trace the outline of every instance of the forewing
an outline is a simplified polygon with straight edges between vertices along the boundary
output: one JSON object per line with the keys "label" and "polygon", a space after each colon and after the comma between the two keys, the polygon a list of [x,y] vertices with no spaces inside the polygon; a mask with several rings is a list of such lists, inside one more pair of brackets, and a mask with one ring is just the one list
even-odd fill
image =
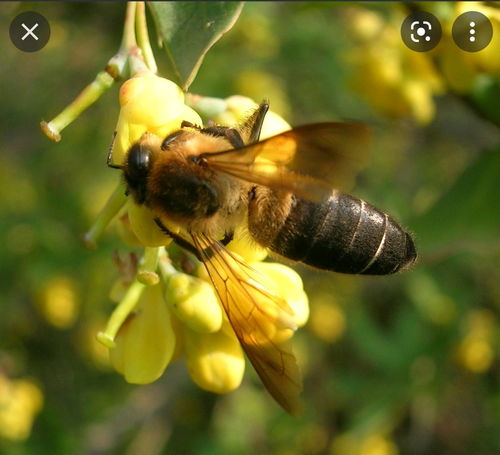
{"label": "forewing", "polygon": [[296,328],[292,318],[293,312],[285,301],[262,283],[266,278],[226,250],[219,242],[213,241],[205,236],[192,234],[193,243],[201,254],[203,262],[232,327],[245,352],[268,391],[287,412],[294,414],[299,410],[299,396],[302,388],[299,370],[291,346],[290,338]]}
{"label": "forewing", "polygon": [[369,130],[366,125],[354,122],[328,122],[301,126],[254,144],[238,149],[203,155],[209,165],[215,169],[255,183],[275,188],[298,192],[308,198],[321,199],[331,186],[343,190],[349,189],[352,185],[356,174],[367,162],[369,146]]}

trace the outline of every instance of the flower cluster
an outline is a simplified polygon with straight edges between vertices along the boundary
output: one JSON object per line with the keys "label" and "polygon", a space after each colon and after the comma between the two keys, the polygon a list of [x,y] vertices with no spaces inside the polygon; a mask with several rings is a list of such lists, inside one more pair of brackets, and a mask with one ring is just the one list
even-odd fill
{"label": "flower cluster", "polygon": [[351,8],[349,22],[356,44],[346,57],[355,70],[351,83],[354,89],[360,93],[376,110],[389,117],[411,116],[424,125],[433,118],[435,109],[433,96],[442,92],[444,83],[426,53],[415,52],[407,48],[401,41],[398,23],[400,24],[404,18],[403,12],[394,12],[389,22],[376,12],[363,8]]}
{"label": "flower cluster", "polygon": [[[149,71],[144,71],[127,80],[121,87],[119,92],[120,112],[116,129],[116,134],[112,149],[111,162],[118,165],[122,164],[131,145],[139,140],[144,133],[149,133],[162,138],[179,128],[182,121],[186,120],[198,125],[202,123],[200,116],[192,109],[184,104],[184,93],[176,84]],[[149,247],[165,246],[169,238],[161,231],[153,220],[154,216],[146,207],[137,205],[130,197],[121,219],[130,224],[131,231],[136,237],[139,244]],[[169,225],[177,233],[177,228]]]}
{"label": "flower cluster", "polygon": [[459,49],[453,41],[451,32],[453,23],[453,19],[468,11],[476,11],[485,15],[491,21],[494,31],[494,33],[500,29],[500,11],[496,8],[484,2],[456,2],[452,11],[453,13],[445,25],[443,32],[442,45],[437,48],[438,65],[446,81],[450,88],[458,93],[470,93],[482,74],[500,75],[500,60],[498,56],[500,52],[500,44],[497,39],[493,39],[485,48],[478,52],[464,52]]}
{"label": "flower cluster", "polygon": [[475,11],[483,13],[492,23],[494,30],[498,30],[500,23],[500,11],[485,2],[458,2],[445,6],[429,3],[427,9],[435,12],[441,22],[443,31],[441,42],[430,52],[415,52],[405,46],[400,37],[400,26],[408,12],[404,10],[405,6],[394,8],[388,16],[364,7],[353,7],[349,9],[349,26],[356,45],[346,53],[346,58],[355,70],[350,83],[377,111],[388,117],[398,118],[408,116],[415,118],[420,124],[426,124],[434,118],[435,106],[434,97],[448,89],[461,95],[468,95],[480,89],[485,83],[485,76],[498,78],[500,71],[498,40],[493,40],[485,48],[478,52],[465,52],[456,45],[452,36],[452,27],[456,18],[466,11]]}
{"label": "flower cluster", "polygon": [[[226,393],[240,386],[245,366],[243,352],[206,271],[202,264],[195,265],[191,274],[175,268],[164,248],[172,241],[160,230],[154,221],[154,215],[148,207],[138,205],[129,197],[118,216],[119,231],[126,242],[145,247],[145,253],[138,266],[138,273],[127,286],[123,286],[124,278],[115,288],[114,296],[119,302],[105,330],[99,334],[99,339],[110,348],[110,358],[115,369],[122,374],[128,382],[142,384],[156,380],[170,363],[180,357],[184,357],[189,373],[196,384],[202,388],[217,393]],[[179,128],[182,121],[186,120],[198,125],[203,124],[200,116],[188,105],[180,88],[170,81],[148,72],[142,72],[125,82],[119,91],[121,108],[111,155],[111,163],[119,165],[123,163],[130,146],[146,132],[162,138]],[[270,293],[284,299],[294,313],[293,322],[298,327],[304,324],[308,317],[308,301],[299,275],[285,265],[263,261],[267,255],[267,251],[253,242],[245,227],[240,226],[227,248],[235,258],[249,265],[250,269],[262,278],[260,285]],[[257,105],[248,98],[235,96],[223,101],[223,108],[213,120],[220,124],[230,125],[241,123]],[[271,111],[264,122],[262,137],[277,134],[291,127],[282,119]],[[182,229],[162,217],[162,222],[177,234]]]}

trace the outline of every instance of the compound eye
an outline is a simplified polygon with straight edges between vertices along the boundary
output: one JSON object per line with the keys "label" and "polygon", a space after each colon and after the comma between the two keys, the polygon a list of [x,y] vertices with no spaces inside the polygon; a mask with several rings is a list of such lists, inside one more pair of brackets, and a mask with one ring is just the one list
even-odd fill
{"label": "compound eye", "polygon": [[141,147],[138,143],[132,146],[129,152],[127,160],[128,167],[131,172],[136,175],[146,175],[149,171],[151,159],[150,158],[150,152],[147,148]]}
{"label": "compound eye", "polygon": [[170,146],[179,136],[183,134],[183,130],[179,130],[173,133],[172,133],[166,137],[163,141],[161,145],[161,149],[163,150],[167,150]]}

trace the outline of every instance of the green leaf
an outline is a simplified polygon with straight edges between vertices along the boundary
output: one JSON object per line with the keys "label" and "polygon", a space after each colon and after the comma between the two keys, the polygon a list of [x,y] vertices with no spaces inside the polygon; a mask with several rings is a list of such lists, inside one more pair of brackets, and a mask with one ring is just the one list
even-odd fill
{"label": "green leaf", "polygon": [[500,82],[490,75],[483,74],[477,77],[476,77],[472,92],[470,96],[471,100],[483,115],[493,123],[500,126],[500,110],[498,105],[500,98]]}
{"label": "green leaf", "polygon": [[238,18],[243,6],[243,2],[231,2],[219,1],[199,2],[148,2],[149,6],[155,21],[158,34],[161,43],[166,52],[168,66],[166,76],[178,84],[186,91],[194,79],[206,53],[224,34],[232,28]]}
{"label": "green leaf", "polygon": [[430,253],[437,256],[454,251],[475,250],[479,248],[486,248],[490,251],[498,250],[500,246],[500,229],[499,225],[500,215],[499,190],[500,174],[500,148],[483,154],[470,166],[463,173],[446,193],[424,214],[411,225],[416,233],[417,245],[420,251],[425,254]]}

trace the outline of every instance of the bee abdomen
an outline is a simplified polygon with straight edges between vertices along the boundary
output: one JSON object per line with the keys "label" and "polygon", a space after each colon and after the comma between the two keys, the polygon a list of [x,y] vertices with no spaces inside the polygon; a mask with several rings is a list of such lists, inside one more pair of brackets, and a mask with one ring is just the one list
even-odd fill
{"label": "bee abdomen", "polygon": [[416,251],[411,237],[390,217],[364,201],[344,193],[334,191],[328,201],[321,204],[295,197],[290,211],[281,229],[271,243],[270,248],[277,253],[291,259],[319,268],[343,273],[358,274],[390,274],[410,265],[416,260]]}

